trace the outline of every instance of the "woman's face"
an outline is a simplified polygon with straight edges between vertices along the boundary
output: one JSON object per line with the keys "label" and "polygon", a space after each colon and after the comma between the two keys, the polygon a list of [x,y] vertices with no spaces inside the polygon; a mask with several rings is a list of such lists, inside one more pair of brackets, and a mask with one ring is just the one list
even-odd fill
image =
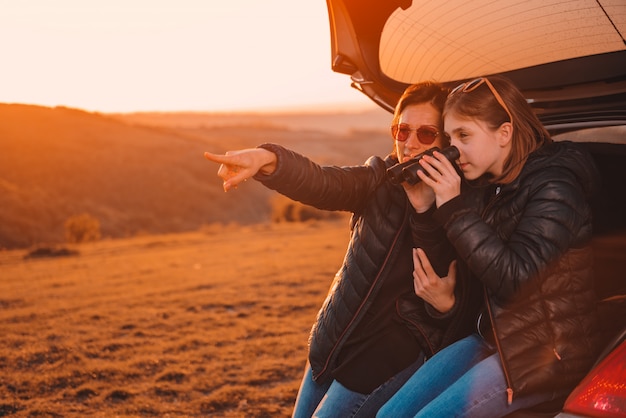
{"label": "woman's face", "polygon": [[504,124],[494,131],[482,120],[466,118],[461,118],[453,112],[449,112],[444,119],[444,126],[446,134],[450,136],[450,144],[457,147],[460,153],[458,164],[466,179],[473,180],[487,173],[498,176],[502,173],[504,160],[510,151],[510,141],[503,131]]}
{"label": "woman's face", "polygon": [[417,138],[416,129],[421,127],[425,127],[431,130],[439,131],[441,114],[431,103],[421,103],[407,106],[400,115],[397,123],[408,125],[411,131],[406,141],[401,141],[395,140],[396,153],[400,162],[407,160],[433,147],[442,147],[442,133],[438,134],[434,142],[430,144],[424,144]]}

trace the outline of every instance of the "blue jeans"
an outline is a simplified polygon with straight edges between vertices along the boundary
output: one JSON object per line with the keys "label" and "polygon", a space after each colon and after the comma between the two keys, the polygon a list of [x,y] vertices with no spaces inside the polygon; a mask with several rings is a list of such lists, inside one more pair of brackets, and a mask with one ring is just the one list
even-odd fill
{"label": "blue jeans", "polygon": [[324,417],[347,418],[357,418],[374,417],[379,408],[394,395],[399,388],[407,381],[424,362],[424,356],[420,355],[417,361],[384,383],[369,394],[363,394],[349,390],[340,383],[334,380],[321,385],[312,380],[312,371],[308,362],[306,367],[303,379],[297,397],[292,417],[297,418]]}
{"label": "blue jeans", "polygon": [[416,417],[441,418],[460,417],[501,417],[520,409],[529,407],[553,399],[552,393],[518,397],[514,396],[512,404],[507,403],[507,384],[498,354],[493,347],[481,337],[474,334],[463,339],[442,350],[424,364],[390,400],[380,410],[376,417]]}

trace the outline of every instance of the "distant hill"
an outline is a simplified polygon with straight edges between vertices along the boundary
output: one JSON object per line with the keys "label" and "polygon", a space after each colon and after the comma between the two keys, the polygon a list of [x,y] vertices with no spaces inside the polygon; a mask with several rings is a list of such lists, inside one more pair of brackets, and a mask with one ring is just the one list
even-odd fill
{"label": "distant hill", "polygon": [[[86,213],[100,220],[103,237],[115,238],[143,234],[190,231],[211,223],[235,223],[246,224],[268,221],[271,208],[270,198],[275,194],[255,182],[247,182],[234,192],[224,193],[216,173],[218,166],[203,159],[203,151],[221,152],[244,147],[253,147],[263,142],[278,142],[325,164],[359,164],[371,155],[385,155],[392,147],[386,130],[391,116],[386,113],[327,115],[225,115],[192,113],[107,115],[60,107],[54,108],[14,104],[0,104],[0,248],[27,247],[35,244],[63,242],[64,238],[64,222],[72,216]],[[373,128],[373,120],[381,120],[377,129]]]}
{"label": "distant hill", "polygon": [[177,128],[216,127],[230,127],[244,125],[250,126],[279,128],[300,131],[320,131],[338,134],[345,134],[353,130],[364,131],[375,131],[386,130],[391,121],[391,114],[381,109],[376,109],[365,111],[349,111],[326,113],[320,111],[307,113],[298,112],[278,113],[249,112],[245,113],[188,112],[143,112],[109,115],[131,123],[151,126]]}

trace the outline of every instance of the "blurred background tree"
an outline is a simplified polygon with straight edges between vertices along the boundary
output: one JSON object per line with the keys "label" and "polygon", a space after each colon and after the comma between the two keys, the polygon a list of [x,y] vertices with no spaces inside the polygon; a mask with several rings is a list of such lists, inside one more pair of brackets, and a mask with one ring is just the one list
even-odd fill
{"label": "blurred background tree", "polygon": [[84,212],[83,214],[72,216],[64,223],[66,241],[72,243],[79,243],[83,242],[96,241],[101,238],[100,223],[98,219]]}

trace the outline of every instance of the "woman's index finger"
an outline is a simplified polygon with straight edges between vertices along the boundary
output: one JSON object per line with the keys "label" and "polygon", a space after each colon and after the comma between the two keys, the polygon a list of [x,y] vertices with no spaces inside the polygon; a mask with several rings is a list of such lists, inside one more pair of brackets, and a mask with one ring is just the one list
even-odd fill
{"label": "woman's index finger", "polygon": [[209,152],[205,152],[204,155],[205,158],[211,161],[222,164],[227,163],[230,161],[227,155],[215,154]]}

